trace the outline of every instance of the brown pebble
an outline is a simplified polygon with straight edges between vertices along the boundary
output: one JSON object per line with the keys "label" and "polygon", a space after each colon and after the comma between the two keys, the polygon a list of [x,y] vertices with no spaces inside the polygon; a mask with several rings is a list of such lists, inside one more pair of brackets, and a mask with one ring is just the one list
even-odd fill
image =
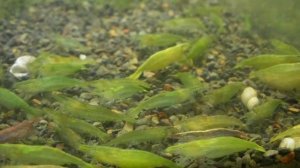
{"label": "brown pebble", "polygon": [[65,148],[64,144],[63,143],[59,143],[57,144],[56,144],[55,148],[62,150]]}
{"label": "brown pebble", "polygon": [[272,125],[273,129],[279,130],[280,128],[281,130],[281,125],[277,122],[276,122]]}
{"label": "brown pebble", "polygon": [[42,102],[40,100],[36,99],[32,99],[32,103],[36,105],[42,105]]}
{"label": "brown pebble", "polygon": [[162,119],[160,120],[162,124],[167,125],[171,125],[171,123],[169,119]]}
{"label": "brown pebble", "polygon": [[168,115],[164,112],[158,112],[157,114],[160,120],[161,119],[167,119],[168,117]]}
{"label": "brown pebble", "polygon": [[180,70],[181,72],[185,72],[190,70],[191,69],[187,66],[182,66]]}
{"label": "brown pebble", "polygon": [[130,30],[128,29],[123,29],[123,32],[126,34],[130,32]]}
{"label": "brown pebble", "polygon": [[33,133],[33,125],[35,121],[36,120],[26,120],[22,122],[14,125],[10,127],[4,129],[0,131],[0,143],[4,143],[17,141],[18,140],[23,139],[29,136]]}
{"label": "brown pebble", "polygon": [[295,158],[295,153],[294,152],[290,152],[290,153],[284,156],[279,157],[280,162],[286,164],[288,164],[292,162]]}
{"label": "brown pebble", "polygon": [[166,91],[173,91],[174,89],[172,85],[170,84],[164,84],[163,89]]}

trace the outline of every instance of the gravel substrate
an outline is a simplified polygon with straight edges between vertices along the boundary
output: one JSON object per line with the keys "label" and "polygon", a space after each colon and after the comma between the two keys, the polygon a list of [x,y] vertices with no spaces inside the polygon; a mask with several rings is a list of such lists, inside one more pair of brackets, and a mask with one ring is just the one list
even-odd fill
{"label": "gravel substrate", "polygon": [[[19,80],[15,78],[8,72],[9,68],[18,57],[25,55],[37,56],[42,52],[49,52],[61,55],[72,55],[76,56],[85,55],[96,62],[73,77],[87,81],[99,79],[106,79],[125,78],[135,71],[150,55],[165,48],[159,47],[143,47],[138,43],[137,36],[146,34],[167,32],[162,27],[163,22],[173,18],[190,17],[185,11],[193,5],[200,4],[196,1],[174,1],[170,0],[146,1],[136,1],[127,8],[121,8],[111,5],[94,5],[92,1],[72,1],[53,0],[48,2],[31,5],[18,16],[13,16],[0,20],[0,61],[5,71],[2,81],[2,86],[13,90],[13,84]],[[270,138],[280,132],[300,123],[299,104],[292,96],[269,88],[258,81],[248,79],[249,69],[239,70],[233,68],[240,60],[269,51],[269,42],[254,33],[245,31],[240,17],[232,11],[226,11],[225,6],[222,15],[224,30],[216,38],[215,42],[209,51],[205,54],[205,58],[202,63],[197,62],[195,66],[191,66],[179,64],[172,65],[155,73],[144,74],[140,79],[145,81],[151,85],[150,91],[123,101],[105,101],[99,97],[91,94],[86,90],[79,88],[69,89],[62,91],[82,101],[95,105],[100,104],[121,113],[138,104],[141,99],[165,90],[169,91],[181,85],[174,75],[179,72],[192,72],[200,79],[208,83],[210,89],[215,89],[224,86],[229,82],[241,82],[256,89],[260,100],[264,100],[268,97],[277,98],[286,102],[277,112],[273,118],[263,123],[259,123],[255,127],[241,130],[246,133],[248,138],[269,150],[278,150],[278,142],[270,144]],[[93,125],[103,129],[112,136],[116,136],[133,129],[141,129],[153,126],[170,126],[178,120],[200,114],[207,115],[214,115],[223,114],[236,117],[245,122],[244,114],[249,112],[237,96],[229,104],[212,107],[197,99],[194,103],[184,104],[173,107],[145,111],[141,116],[134,127],[123,122],[110,122],[106,123],[94,122]],[[143,143],[139,145],[133,145],[128,147],[149,151],[158,154],[176,162],[187,168],[226,168],[282,167],[291,168],[300,166],[297,160],[291,161],[287,164],[280,163],[276,158],[266,157],[262,153],[251,151],[236,154],[213,160],[204,158],[192,160],[175,156],[166,155],[163,150],[178,140],[170,138],[160,143]],[[20,142],[28,144],[45,144],[61,148],[70,153],[87,160],[89,159],[62,142],[54,132],[51,121],[47,117],[37,123],[34,135]],[[205,34],[217,34],[217,28],[209,15],[201,16],[196,15],[204,24],[206,28],[188,31],[179,33],[189,39],[197,39]],[[0,120],[0,130],[8,127],[25,119],[23,115],[17,111],[9,111],[1,107]],[[28,100],[33,105],[43,107],[57,107],[56,103],[47,98],[47,94],[42,94]],[[81,47],[62,47],[55,39],[56,35],[72,38],[79,42]],[[210,6],[221,6],[217,0],[207,0],[200,3]],[[98,143],[96,138],[86,138],[85,142],[89,144]],[[108,168],[113,166],[103,165]]]}

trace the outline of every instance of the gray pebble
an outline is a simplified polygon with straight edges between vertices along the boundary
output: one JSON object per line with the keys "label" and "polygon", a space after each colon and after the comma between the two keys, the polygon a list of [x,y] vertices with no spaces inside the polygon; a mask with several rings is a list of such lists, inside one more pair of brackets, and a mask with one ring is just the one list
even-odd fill
{"label": "gray pebble", "polygon": [[211,72],[210,74],[209,72],[208,79],[211,80],[215,80],[219,78],[219,75],[215,72]]}
{"label": "gray pebble", "polygon": [[270,150],[266,151],[263,155],[265,157],[272,157],[278,154],[279,152],[276,150]]}
{"label": "gray pebble", "polygon": [[80,98],[87,100],[89,100],[93,98],[93,95],[92,94],[87,92],[84,92],[80,94]]}
{"label": "gray pebble", "polygon": [[89,104],[92,105],[96,106],[99,105],[99,101],[100,102],[98,98],[94,98],[90,100]]}

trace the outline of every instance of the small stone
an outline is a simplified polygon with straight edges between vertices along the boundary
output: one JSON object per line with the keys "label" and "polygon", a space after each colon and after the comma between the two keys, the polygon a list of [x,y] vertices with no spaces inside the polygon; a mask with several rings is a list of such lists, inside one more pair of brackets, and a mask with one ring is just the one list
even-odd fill
{"label": "small stone", "polygon": [[44,125],[48,124],[48,121],[44,120],[40,120],[39,123]]}
{"label": "small stone", "polygon": [[115,29],[111,29],[109,32],[110,36],[113,37],[117,37],[118,35],[117,31]]}
{"label": "small stone", "polygon": [[276,150],[269,150],[265,152],[263,156],[266,157],[271,157],[276,156],[279,152]]}
{"label": "small stone", "polygon": [[99,99],[95,98],[94,98],[90,100],[89,104],[91,105],[95,105],[95,106],[99,105]]}
{"label": "small stone", "polygon": [[210,52],[214,55],[219,55],[219,52],[217,50],[213,50]]}
{"label": "small stone", "polygon": [[213,55],[208,55],[207,58],[208,61],[212,61],[215,60],[215,56]]}
{"label": "small stone", "polygon": [[162,4],[162,8],[167,9],[170,7],[169,3],[165,2],[163,3]]}
{"label": "small stone", "polygon": [[300,109],[292,107],[290,107],[287,109],[291,112],[295,113],[299,113],[300,111]]}
{"label": "small stone", "polygon": [[143,73],[143,76],[146,78],[151,78],[156,75],[155,74],[154,72],[146,71]]}
{"label": "small stone", "polygon": [[170,120],[168,119],[161,119],[161,123],[167,125],[171,125]]}
{"label": "small stone", "polygon": [[80,94],[80,98],[87,100],[89,100],[93,98],[93,95],[90,93],[84,92]]}
{"label": "small stone", "polygon": [[164,84],[163,89],[166,91],[173,91],[174,89],[172,85],[170,84]]}
{"label": "small stone", "polygon": [[188,66],[184,65],[185,66],[181,66],[180,71],[185,72],[189,71],[190,69]]}
{"label": "small stone", "polygon": [[243,161],[244,160],[240,157],[237,157],[236,160],[236,167],[242,167]]}
{"label": "small stone", "polygon": [[123,33],[127,34],[131,31],[130,30],[126,28],[127,29],[123,29]]}
{"label": "small stone", "polygon": [[209,75],[209,80],[215,80],[219,78],[219,75],[217,73],[213,72],[212,71]]}
{"label": "small stone", "polygon": [[300,137],[293,137],[293,138],[295,141],[295,150],[299,150],[300,148]]}
{"label": "small stone", "polygon": [[148,124],[151,118],[148,117],[150,116],[146,116],[142,118],[137,120],[135,123],[137,125],[141,125]]}
{"label": "small stone", "polygon": [[247,105],[248,102],[251,98],[256,97],[257,97],[257,93],[255,89],[251,87],[246,87],[243,91],[241,95],[241,99],[244,105]]}
{"label": "small stone", "polygon": [[295,148],[295,140],[293,138],[287,137],[288,138],[284,138],[281,142],[279,146],[280,149],[288,149],[289,151],[293,151]]}
{"label": "small stone", "polygon": [[98,127],[98,126],[102,126],[102,123],[100,122],[95,122],[94,121],[93,126]]}
{"label": "small stone", "polygon": [[146,124],[147,125],[140,125],[135,127],[135,131],[138,130],[144,130],[150,127]]}
{"label": "small stone", "polygon": [[213,70],[216,66],[217,65],[213,62],[211,62],[207,64],[207,67],[209,70]]}
{"label": "small stone", "polygon": [[86,55],[82,54],[79,55],[80,60],[84,60],[88,57]]}
{"label": "small stone", "polygon": [[172,123],[174,124],[178,122],[179,120],[179,118],[177,116],[173,115],[171,116],[169,117],[171,118],[169,118]]}
{"label": "small stone", "polygon": [[0,124],[0,130],[10,127],[8,124]]}
{"label": "small stone", "polygon": [[32,99],[32,103],[36,105],[42,105],[42,102],[40,100],[36,99]]}
{"label": "small stone", "polygon": [[168,12],[168,16],[172,17],[173,15],[174,17],[175,13],[173,10],[169,10]]}
{"label": "small stone", "polygon": [[131,123],[126,122],[122,130],[122,131],[127,132],[133,131],[133,124],[129,124]]}
{"label": "small stone", "polygon": [[256,97],[252,97],[249,101],[248,99],[247,105],[246,105],[249,110],[251,110],[256,106],[260,104],[260,102],[258,98]]}
{"label": "small stone", "polygon": [[154,117],[153,115],[151,119],[152,123],[154,123],[156,125],[158,125],[160,123],[159,119],[155,114]]}
{"label": "small stone", "polygon": [[196,74],[199,76],[203,75],[203,69],[201,68],[197,68],[196,70]]}
{"label": "small stone", "polygon": [[108,129],[106,133],[110,135],[115,131],[112,129]]}

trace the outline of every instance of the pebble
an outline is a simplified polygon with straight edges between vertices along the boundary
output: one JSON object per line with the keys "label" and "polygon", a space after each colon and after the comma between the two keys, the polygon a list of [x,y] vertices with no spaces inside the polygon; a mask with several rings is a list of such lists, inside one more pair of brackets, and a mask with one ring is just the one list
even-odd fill
{"label": "pebble", "polygon": [[207,60],[210,61],[214,61],[216,59],[214,55],[209,54],[207,57]]}
{"label": "pebble", "polygon": [[0,124],[0,130],[10,127],[10,125],[6,124]]}
{"label": "pebble", "polygon": [[212,72],[208,74],[208,80],[215,80],[219,79],[219,75],[215,72]]}
{"label": "pebble", "polygon": [[117,37],[118,35],[117,31],[115,29],[111,29],[109,32],[110,36],[113,37]]}
{"label": "pebble", "polygon": [[143,71],[143,76],[146,78],[151,78],[155,76],[155,73],[154,72],[146,71],[144,73]]}
{"label": "pebble", "polygon": [[257,96],[257,93],[255,89],[251,87],[246,87],[243,91],[241,95],[241,100],[244,105],[250,110],[251,110],[256,106],[260,104],[260,102]]}
{"label": "pebble", "polygon": [[207,64],[207,66],[208,70],[212,70],[216,67],[216,63],[215,62],[211,62]]}
{"label": "pebble", "polygon": [[174,89],[172,85],[170,84],[164,84],[163,89],[166,91],[173,91]]}
{"label": "pebble", "polygon": [[276,150],[267,150],[264,154],[263,156],[269,158],[269,157],[273,157],[277,155],[278,154],[280,153]]}
{"label": "pebble", "polygon": [[100,102],[98,98],[94,98],[90,100],[89,103],[90,105],[94,105],[95,106],[99,105],[99,101]]}
{"label": "pebble", "polygon": [[122,130],[122,132],[129,132],[134,130],[133,124],[129,124],[131,123],[126,122]]}
{"label": "pebble", "polygon": [[204,70],[201,68],[197,68],[196,70],[196,74],[199,76],[203,75]]}
{"label": "pebble", "polygon": [[80,98],[87,100],[89,100],[93,98],[93,95],[92,94],[87,92],[84,92],[80,94]]}
{"label": "pebble", "polygon": [[177,116],[173,115],[169,117],[169,121],[170,120],[172,124],[175,124],[179,122],[180,120]]}
{"label": "pebble", "polygon": [[159,119],[157,115],[153,115],[151,119],[152,123],[156,125],[158,125],[160,123]]}
{"label": "pebble", "polygon": [[151,121],[152,116],[151,115],[147,115],[143,117],[144,118],[139,119],[136,121],[136,125],[142,125],[149,124]]}
{"label": "pebble", "polygon": [[[151,1],[150,5],[145,2],[139,3],[139,9],[129,10],[123,13],[109,7],[97,11],[97,16],[93,15],[93,6],[84,2],[80,9],[75,11],[71,6],[57,6],[53,4],[48,8],[39,9],[35,7],[30,8],[37,10],[30,14],[35,16],[31,18],[39,25],[31,24],[24,16],[24,21],[18,26],[19,20],[14,19],[6,23],[6,25],[0,23],[7,30],[0,32],[0,46],[4,46],[1,51],[5,57],[0,57],[1,62],[9,64],[13,63],[16,56],[44,50],[58,53],[62,53],[53,47],[51,35],[49,32],[61,32],[67,35],[82,38],[81,42],[92,48],[91,56],[89,52],[88,58],[95,59],[96,64],[95,68],[91,68],[92,79],[107,78],[117,78],[121,75],[125,76],[135,70],[147,57],[143,55],[150,55],[153,53],[141,52],[137,43],[130,39],[130,38],[149,33],[156,33],[161,30],[160,26],[156,24],[158,20],[161,21],[182,16],[181,10],[173,9],[172,3],[157,1]],[[203,77],[209,86],[219,86],[224,84],[231,80],[236,81],[244,80],[247,76],[247,72],[240,73],[227,70],[233,68],[227,65],[232,65],[237,61],[230,55],[238,55],[240,61],[246,57],[241,51],[245,52],[249,55],[259,54],[260,50],[256,45],[256,40],[252,43],[251,39],[239,36],[240,30],[239,24],[227,14],[225,20],[227,35],[221,35],[217,42],[216,46],[213,46],[205,61],[210,62],[198,68],[185,66],[182,70],[187,71],[196,71],[196,74]],[[165,123],[168,125],[178,122],[183,117],[174,115],[166,119],[159,120],[156,115],[149,115],[137,121],[144,124],[144,128],[153,124]],[[88,100],[91,105],[97,105],[100,103],[99,99],[88,93],[79,93],[81,99]],[[142,74],[147,78],[155,78],[155,80],[147,80],[150,84],[154,83],[154,87],[161,86],[166,83],[166,78],[162,81],[156,79],[155,73],[151,72],[153,74]],[[120,122],[109,126],[108,132],[112,133],[117,132],[122,128],[124,122]],[[217,161],[235,167],[230,160],[234,160],[237,155],[233,155]],[[286,119],[280,120],[280,124],[289,127],[296,123],[295,119]],[[255,135],[252,134],[253,139],[260,140],[265,137],[265,133],[252,131]],[[228,111],[226,107],[218,107],[212,115],[217,114],[217,111]],[[299,109],[291,107],[287,110],[298,114]],[[154,144],[153,149],[160,151],[163,149],[160,145]],[[255,166],[250,157],[248,165],[241,165],[245,167]],[[77,53],[81,59],[85,59],[87,53]],[[132,126],[125,125],[124,130],[129,131],[133,129]],[[134,52],[124,52],[124,48],[129,48]],[[215,0],[208,0],[210,4],[217,4]],[[189,115],[204,113],[200,110]],[[211,114],[212,109],[208,109],[206,114]],[[195,167],[199,166],[197,162],[198,160],[193,163]],[[81,79],[90,79],[84,76],[79,76]],[[124,111],[127,109],[122,106],[120,110]],[[270,136],[274,135],[274,131],[270,131]],[[242,158],[237,157],[241,162],[246,156]],[[81,18],[86,15],[89,19]],[[91,10],[87,15],[86,10]],[[163,90],[168,90],[165,85]],[[257,84],[259,89],[263,88]],[[163,12],[156,9],[163,9]],[[219,78],[223,79],[222,84]],[[197,0],[192,0],[196,4]],[[99,125],[95,121],[94,125]],[[150,90],[148,94],[152,94]]]}
{"label": "pebble", "polygon": [[79,56],[80,60],[86,60],[87,58],[88,57],[84,54],[80,54]]}
{"label": "pebble", "polygon": [[292,107],[290,107],[287,109],[291,112],[295,113],[299,113],[300,111],[300,109]]}
{"label": "pebble", "polygon": [[43,119],[44,120],[40,120],[39,123],[39,124],[43,124],[44,125],[48,124],[48,121]]}
{"label": "pebble", "polygon": [[167,125],[171,125],[170,120],[168,119],[162,119],[160,120],[162,124]]}
{"label": "pebble", "polygon": [[96,127],[102,127],[102,123],[100,122],[93,122],[93,124],[92,125]]}
{"label": "pebble", "polygon": [[292,138],[287,137],[287,138],[282,139],[282,140],[279,146],[279,149],[288,149],[289,151],[293,151],[295,148],[295,144],[296,144],[294,139]]}
{"label": "pebble", "polygon": [[253,97],[249,99],[246,105],[246,107],[250,110],[251,110],[260,103],[259,99],[257,97]]}

